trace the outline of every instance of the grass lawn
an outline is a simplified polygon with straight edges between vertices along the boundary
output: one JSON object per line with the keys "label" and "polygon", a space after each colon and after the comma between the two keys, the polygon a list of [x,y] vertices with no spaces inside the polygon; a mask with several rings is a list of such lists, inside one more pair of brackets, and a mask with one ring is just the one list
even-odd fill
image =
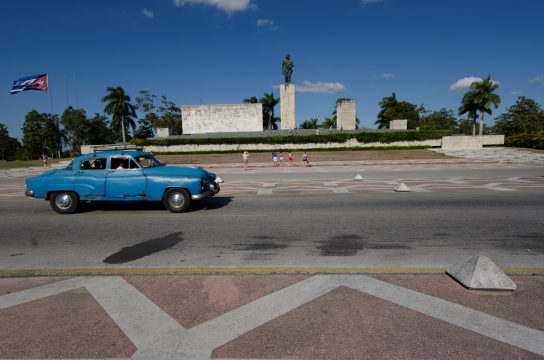
{"label": "grass lawn", "polygon": [[[32,160],[28,161],[16,160],[14,161],[0,161],[0,169],[5,169],[20,168],[29,167],[42,166],[43,164],[42,160]],[[60,161],[68,161],[71,159],[49,159],[48,164],[58,163]]]}
{"label": "grass lawn", "polygon": [[[307,151],[310,162],[329,161],[349,161],[372,160],[396,160],[419,159],[444,159],[449,157],[439,153],[423,149],[415,149],[411,150],[378,150],[344,151]],[[167,164],[210,164],[233,163],[241,163],[243,150],[238,153],[191,154],[176,154],[170,155],[162,154],[157,156],[161,161]],[[42,160],[18,161],[0,162],[0,170],[5,169],[20,168],[38,166],[42,166]],[[250,152],[250,156],[249,161],[255,163],[264,163],[272,161],[271,152]],[[300,162],[303,151],[293,151],[294,162]],[[64,159],[50,159],[49,164],[57,163],[60,161],[69,161],[72,159],[66,158]],[[287,161],[287,152],[284,151],[284,161]]]}

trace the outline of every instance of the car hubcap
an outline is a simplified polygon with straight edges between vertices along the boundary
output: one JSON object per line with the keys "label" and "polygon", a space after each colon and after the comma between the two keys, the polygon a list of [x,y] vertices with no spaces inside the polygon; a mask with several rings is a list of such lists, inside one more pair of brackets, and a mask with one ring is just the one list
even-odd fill
{"label": "car hubcap", "polygon": [[66,209],[70,207],[72,203],[72,201],[71,197],[67,194],[62,194],[58,196],[57,196],[55,200],[55,204],[56,204],[58,208],[62,209]]}
{"label": "car hubcap", "polygon": [[184,202],[184,197],[179,193],[175,193],[170,196],[170,203],[172,207],[178,208],[182,206]]}

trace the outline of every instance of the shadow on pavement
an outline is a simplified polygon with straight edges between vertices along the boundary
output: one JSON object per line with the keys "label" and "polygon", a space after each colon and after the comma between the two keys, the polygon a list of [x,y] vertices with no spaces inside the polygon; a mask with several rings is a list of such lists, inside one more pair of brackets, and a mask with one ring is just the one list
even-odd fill
{"label": "shadow on pavement", "polygon": [[[163,211],[168,212],[163,205],[162,202],[144,201],[133,201],[125,202],[119,201],[121,202],[89,202],[81,204],[81,205],[77,212],[80,213],[85,213],[99,211],[136,211],[140,210],[155,211]],[[213,197],[203,201],[193,201],[187,212],[190,212],[204,210],[212,210],[219,209],[227,205],[232,201],[232,197]]]}

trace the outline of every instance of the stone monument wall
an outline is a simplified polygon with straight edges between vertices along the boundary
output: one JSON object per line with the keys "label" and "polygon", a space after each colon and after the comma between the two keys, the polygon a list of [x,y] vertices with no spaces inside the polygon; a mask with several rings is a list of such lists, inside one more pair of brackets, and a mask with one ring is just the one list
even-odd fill
{"label": "stone monument wall", "polygon": [[280,84],[280,97],[281,119],[281,129],[284,130],[294,129],[295,125],[295,84]]}
{"label": "stone monument wall", "polygon": [[181,106],[183,131],[184,134],[197,134],[219,132],[234,132],[263,131],[262,103],[254,104],[239,104],[217,105],[201,105]]}
{"label": "stone monument wall", "polygon": [[348,101],[344,101],[338,102],[336,110],[337,114],[337,129],[348,130],[356,130],[356,103],[352,100]]}

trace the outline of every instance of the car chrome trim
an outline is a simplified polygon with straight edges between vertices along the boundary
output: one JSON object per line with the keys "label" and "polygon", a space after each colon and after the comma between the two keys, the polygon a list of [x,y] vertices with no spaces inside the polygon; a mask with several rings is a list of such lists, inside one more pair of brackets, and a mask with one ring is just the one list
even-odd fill
{"label": "car chrome trim", "polygon": [[31,190],[25,190],[25,195],[29,197],[34,197],[34,192]]}

